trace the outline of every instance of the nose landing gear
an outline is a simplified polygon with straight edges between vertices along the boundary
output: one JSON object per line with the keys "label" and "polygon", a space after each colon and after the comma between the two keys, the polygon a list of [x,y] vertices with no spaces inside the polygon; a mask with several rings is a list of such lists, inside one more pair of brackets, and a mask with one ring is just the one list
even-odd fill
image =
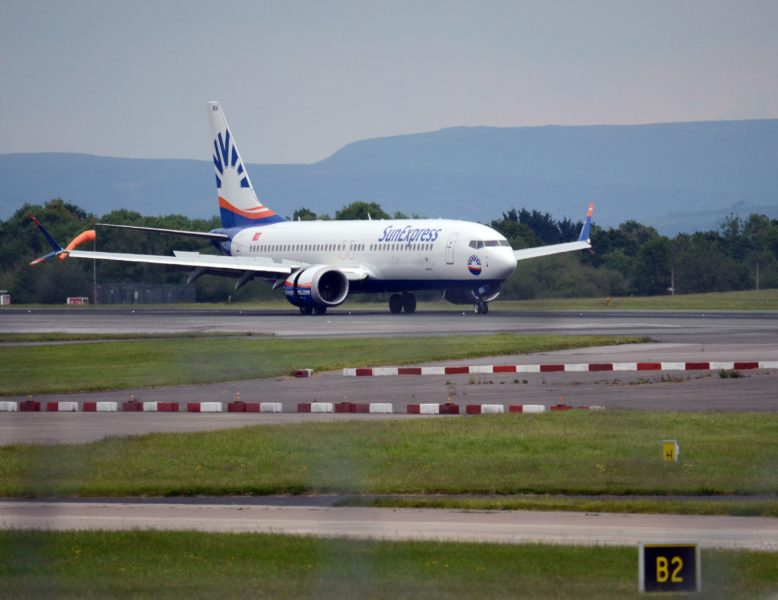
{"label": "nose landing gear", "polygon": [[487,314],[489,310],[488,303],[480,299],[475,302],[473,310],[474,314],[479,314],[483,315]]}

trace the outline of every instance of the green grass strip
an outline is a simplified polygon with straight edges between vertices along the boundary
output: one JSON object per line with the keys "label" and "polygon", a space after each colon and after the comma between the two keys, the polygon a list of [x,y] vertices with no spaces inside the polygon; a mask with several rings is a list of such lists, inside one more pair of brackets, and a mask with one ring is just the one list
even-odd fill
{"label": "green grass strip", "polygon": [[637,342],[645,339],[623,337],[501,334],[482,336],[430,336],[422,339],[413,337],[379,338],[311,339],[299,340],[260,338],[209,337],[135,340],[131,341],[0,347],[0,394],[7,395],[101,390],[203,383],[287,375],[298,368],[311,368],[321,371],[350,367],[414,363],[485,356],[517,354],[593,346]]}
{"label": "green grass strip", "polygon": [[100,341],[144,340],[165,339],[185,339],[215,337],[268,337],[267,334],[261,334],[253,332],[188,332],[152,334],[148,333],[76,333],[54,332],[42,332],[38,333],[0,333],[0,343],[55,342]]}
{"label": "green grass strip", "polygon": [[742,291],[639,297],[613,297],[608,300],[604,297],[588,298],[549,298],[523,301],[499,300],[491,305],[491,309],[500,310],[645,310],[671,311],[675,310],[692,311],[778,311],[778,288],[758,291]]}
{"label": "green grass strip", "polygon": [[337,501],[337,506],[352,506],[398,508],[439,508],[465,510],[524,510],[664,514],[726,515],[737,516],[763,516],[778,517],[778,498],[748,497],[732,498],[673,496],[652,497],[636,496],[608,496],[598,495],[590,496],[535,495],[470,497],[431,495],[427,496],[348,496]]}
{"label": "green grass strip", "polygon": [[[301,598],[399,598],[433,600],[441,598],[638,598],[637,549],[629,548],[422,542],[387,542],[254,534],[214,534],[190,532],[56,532],[0,531],[0,599],[29,597],[64,598]],[[778,591],[778,552],[701,551],[703,589],[721,598],[770,597]]]}
{"label": "green grass strip", "polygon": [[[236,430],[110,438],[96,443],[52,446],[18,445],[0,447],[0,496],[68,497],[334,493],[343,494],[466,494],[487,495],[543,494],[631,496],[671,495],[684,496],[733,495],[760,502],[778,494],[778,414],[744,413],[575,412],[538,414],[254,426]],[[662,463],[660,441],[677,438],[681,448],[679,463]]]}

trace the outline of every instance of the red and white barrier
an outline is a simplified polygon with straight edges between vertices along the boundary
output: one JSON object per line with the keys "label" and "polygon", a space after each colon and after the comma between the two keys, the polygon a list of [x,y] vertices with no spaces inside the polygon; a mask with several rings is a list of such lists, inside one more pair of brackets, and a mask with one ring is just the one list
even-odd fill
{"label": "red and white barrier", "polygon": [[393,414],[393,405],[390,403],[369,403],[369,413],[374,414]]}
{"label": "red and white barrier", "polygon": [[451,366],[399,367],[382,367],[348,368],[343,369],[343,376],[350,377],[381,376],[484,374],[517,373],[590,372],[633,371],[681,371],[778,369],[778,361],[722,361],[700,362],[687,361],[685,362],[641,362],[595,363],[542,364],[520,365],[485,365]]}
{"label": "red and white barrier", "polygon": [[90,402],[88,401],[83,403],[82,410],[85,412],[118,412],[118,403],[114,401],[110,401]]}
{"label": "red and white barrier", "polygon": [[255,413],[260,412],[260,403],[254,402],[245,402],[238,400],[227,403],[227,412],[231,413],[236,412],[243,413],[241,412]]}
{"label": "red and white barrier", "polygon": [[18,412],[18,403],[14,401],[0,401],[0,412]]}
{"label": "red and white barrier", "polygon": [[505,407],[500,404],[468,404],[466,408],[466,414],[503,414],[505,411]]}
{"label": "red and white barrier", "polygon": [[187,403],[187,412],[210,413],[219,413],[223,412],[223,403],[219,402],[197,402],[193,403]]}
{"label": "red and white barrier", "polygon": [[161,402],[152,401],[148,402],[142,402],[143,412],[179,412],[179,406],[177,402]]}
{"label": "red and white barrier", "polygon": [[357,403],[345,401],[346,402],[342,402],[334,404],[334,413],[369,413],[369,403]]}
{"label": "red and white barrier", "polygon": [[334,405],[330,402],[312,402],[310,403],[298,403],[297,408],[298,413],[334,413]]}
{"label": "red and white barrier", "polygon": [[78,412],[78,403],[71,401],[55,401],[47,403],[47,412]]}
{"label": "red and white barrier", "polygon": [[520,404],[516,405],[509,405],[508,409],[510,413],[517,413],[536,414],[545,412],[546,409],[544,405],[532,404]]}
{"label": "red and white barrier", "polygon": [[408,414],[434,415],[438,414],[443,415],[452,415],[459,414],[459,405],[452,403],[446,403],[442,404],[434,403],[411,403],[407,405],[406,410]]}
{"label": "red and white barrier", "polygon": [[283,407],[281,403],[277,402],[260,402],[260,413],[283,413]]}

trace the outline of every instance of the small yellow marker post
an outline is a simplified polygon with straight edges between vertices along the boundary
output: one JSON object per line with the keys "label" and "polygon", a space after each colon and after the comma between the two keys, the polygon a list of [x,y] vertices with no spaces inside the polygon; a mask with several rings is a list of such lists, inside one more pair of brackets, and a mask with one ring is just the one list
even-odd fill
{"label": "small yellow marker post", "polygon": [[680,448],[677,440],[664,440],[662,443],[662,454],[664,462],[677,462]]}

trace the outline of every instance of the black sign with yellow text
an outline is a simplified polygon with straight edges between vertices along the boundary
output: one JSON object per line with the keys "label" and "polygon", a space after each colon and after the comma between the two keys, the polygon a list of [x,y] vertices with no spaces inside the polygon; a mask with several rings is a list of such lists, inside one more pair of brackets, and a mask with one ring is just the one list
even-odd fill
{"label": "black sign with yellow text", "polygon": [[641,544],[639,559],[639,574],[640,592],[692,592],[701,590],[699,548],[697,544]]}

